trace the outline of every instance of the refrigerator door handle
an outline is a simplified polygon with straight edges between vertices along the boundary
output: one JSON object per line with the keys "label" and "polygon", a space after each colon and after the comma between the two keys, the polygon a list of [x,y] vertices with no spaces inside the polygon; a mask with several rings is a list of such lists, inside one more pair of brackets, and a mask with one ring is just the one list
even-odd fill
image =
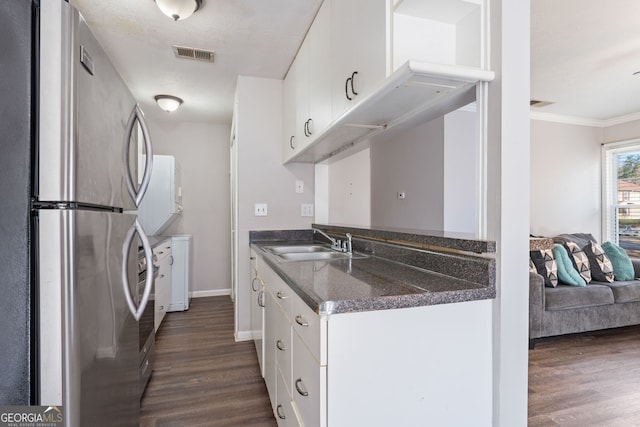
{"label": "refrigerator door handle", "polygon": [[[137,104],[136,104],[130,115],[125,131],[123,147],[123,163],[125,180],[128,192],[134,201],[138,207],[149,185],[151,177],[153,156],[150,134],[142,111]],[[140,188],[136,193],[133,178],[129,166],[129,155],[131,142],[131,138],[136,120],[138,121],[142,130],[146,154],[145,169]]]}
{"label": "refrigerator door handle", "polygon": [[131,313],[137,321],[139,321],[146,307],[150,297],[154,278],[154,268],[147,268],[146,272],[145,283],[142,299],[137,307],[131,294],[128,276],[128,261],[131,247],[135,233],[137,232],[143,245],[147,266],[153,266],[153,252],[149,241],[137,219],[127,233],[122,249],[123,253],[122,272],[122,284],[127,304]]}

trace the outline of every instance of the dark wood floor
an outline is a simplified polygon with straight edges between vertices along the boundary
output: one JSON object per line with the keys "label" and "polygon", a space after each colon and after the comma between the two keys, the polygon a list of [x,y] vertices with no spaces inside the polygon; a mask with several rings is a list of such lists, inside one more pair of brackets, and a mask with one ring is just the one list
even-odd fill
{"label": "dark wood floor", "polygon": [[529,350],[529,426],[608,426],[640,426],[640,327],[635,326],[550,339],[536,344],[535,350]]}
{"label": "dark wood floor", "polygon": [[[233,336],[233,304],[228,296],[193,299],[189,311],[168,313],[156,337],[157,355],[154,372],[142,402],[141,426],[225,426],[276,426],[263,380],[260,375],[253,342],[235,342]],[[538,342],[534,350],[529,351],[529,426],[622,426],[640,426],[640,326],[549,339]]]}
{"label": "dark wood floor", "polygon": [[156,360],[153,374],[142,401],[140,426],[206,426],[210,427],[249,426],[253,427],[277,425],[272,413],[265,385],[260,373],[253,342],[235,342],[233,335],[233,304],[228,296],[193,299],[188,311],[168,313],[156,337]]}

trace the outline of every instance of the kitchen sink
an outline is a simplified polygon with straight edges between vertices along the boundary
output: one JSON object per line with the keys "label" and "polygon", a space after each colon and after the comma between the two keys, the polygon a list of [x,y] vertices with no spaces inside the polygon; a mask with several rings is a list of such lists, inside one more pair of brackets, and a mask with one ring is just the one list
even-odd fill
{"label": "kitchen sink", "polygon": [[316,244],[309,244],[307,245],[298,245],[276,246],[271,246],[264,248],[268,251],[274,254],[305,253],[317,253],[332,252],[332,249],[328,246]]}
{"label": "kitchen sink", "polygon": [[308,261],[326,261],[347,259],[367,258],[367,254],[358,253],[348,254],[350,253],[336,251],[325,245],[315,244],[307,245],[268,246],[264,249],[273,254],[281,262]]}

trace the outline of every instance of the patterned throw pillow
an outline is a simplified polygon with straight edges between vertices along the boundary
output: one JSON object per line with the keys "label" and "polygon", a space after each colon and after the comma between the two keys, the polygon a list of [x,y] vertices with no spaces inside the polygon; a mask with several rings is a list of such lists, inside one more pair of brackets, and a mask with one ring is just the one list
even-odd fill
{"label": "patterned throw pillow", "polygon": [[536,267],[537,273],[543,276],[545,280],[545,286],[550,287],[556,287],[558,283],[557,266],[556,262],[554,258],[552,249],[543,249],[545,250],[530,251],[530,257]]}
{"label": "patterned throw pillow", "polygon": [[613,266],[609,258],[600,245],[594,242],[590,242],[582,248],[589,260],[592,278],[597,281],[604,282],[613,282],[614,280]]}
{"label": "patterned throw pillow", "polygon": [[529,262],[529,272],[532,273],[537,273],[537,269],[536,269],[535,265],[531,259],[530,257]]}
{"label": "patterned throw pillow", "polygon": [[591,282],[592,278],[589,259],[582,249],[575,243],[571,241],[566,241],[564,245],[570,257],[574,267],[587,284]]}

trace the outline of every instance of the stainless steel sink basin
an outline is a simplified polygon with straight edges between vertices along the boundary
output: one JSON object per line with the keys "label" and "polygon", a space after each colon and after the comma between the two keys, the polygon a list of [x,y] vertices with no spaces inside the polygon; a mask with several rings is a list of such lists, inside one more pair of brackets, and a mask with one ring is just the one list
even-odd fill
{"label": "stainless steel sink basin", "polygon": [[300,252],[284,253],[276,255],[284,260],[291,261],[321,261],[341,259],[349,259],[351,255],[344,253],[334,251],[332,252],[308,252],[306,253]]}
{"label": "stainless steel sink basin", "polygon": [[274,254],[302,253],[315,253],[332,252],[332,250],[327,246],[316,244],[310,244],[306,245],[299,245],[277,246],[271,246],[264,248]]}
{"label": "stainless steel sink basin", "polygon": [[318,244],[309,244],[307,245],[296,245],[270,246],[264,248],[275,256],[281,262],[308,261],[329,261],[333,260],[365,258],[367,254],[355,253],[351,254],[332,250],[329,246]]}

